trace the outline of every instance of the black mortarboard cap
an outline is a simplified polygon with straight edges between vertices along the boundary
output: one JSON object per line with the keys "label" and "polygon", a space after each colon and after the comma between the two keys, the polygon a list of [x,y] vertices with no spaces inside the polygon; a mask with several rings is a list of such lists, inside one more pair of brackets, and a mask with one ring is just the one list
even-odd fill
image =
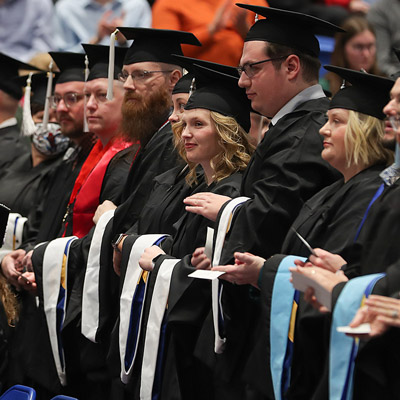
{"label": "black mortarboard cap", "polygon": [[0,52],[0,89],[14,98],[18,100],[22,97],[22,90],[21,86],[14,78],[18,77],[19,70],[40,70],[40,69],[29,64],[20,61],[6,55]]}
{"label": "black mortarboard cap", "polygon": [[343,29],[331,23],[309,15],[297,12],[267,7],[236,3],[236,5],[242,8],[247,9],[265,17],[265,19],[260,19],[252,26],[247,34],[245,41],[266,41],[287,46],[307,53],[315,57],[319,56],[320,49],[318,40],[315,33],[330,35],[335,32],[344,32]]}
{"label": "black mortarboard cap", "polygon": [[247,133],[250,128],[250,118],[251,104],[246,95],[245,90],[238,86],[238,77],[234,77],[199,65],[194,64],[192,68],[196,81],[196,90],[191,94],[185,107],[186,110],[202,108],[221,113],[223,115],[234,117]]}
{"label": "black mortarboard cap", "polygon": [[85,56],[83,53],[61,52],[53,52],[49,52],[49,53],[59,69],[60,73],[57,78],[56,83],[63,83],[75,81],[85,81]]}
{"label": "black mortarboard cap", "polygon": [[191,71],[191,67],[195,64],[229,75],[233,76],[237,78],[238,76],[238,70],[234,67],[209,61],[188,57],[181,55],[173,54],[173,56],[178,62],[181,66],[185,68],[189,71]]}
{"label": "black mortarboard cap", "polygon": [[[193,70],[193,65],[196,64],[210,69],[216,71],[229,75],[233,76],[237,78],[238,76],[237,69],[234,67],[216,63],[204,60],[173,54],[173,57],[177,60],[178,64],[188,70],[189,72]],[[177,90],[181,90],[184,87],[185,91],[183,92],[189,93],[191,84],[190,82],[185,81],[189,78],[185,78],[182,82],[179,81],[175,87],[174,88],[173,93],[181,93]],[[194,74],[188,74],[193,78]],[[177,89],[177,85],[180,85]],[[184,78],[182,76],[181,80]],[[186,85],[185,88],[183,85]]]}
{"label": "black mortarboard cap", "polygon": [[329,109],[337,108],[341,108],[355,111],[381,119],[385,119],[385,115],[382,111],[384,107],[390,100],[390,91],[395,81],[391,79],[366,73],[335,66],[328,65],[323,68],[339,75],[340,77],[349,82],[352,86],[345,87],[335,94],[330,103]]}
{"label": "black mortarboard cap", "polygon": [[190,93],[191,87],[194,76],[192,73],[188,73],[184,75],[183,75],[177,83],[176,83],[172,92],[172,94],[185,93]]}
{"label": "black mortarboard cap", "polygon": [[[36,73],[32,75],[31,80],[31,103],[35,103],[40,104],[44,106],[45,105],[47,85],[48,79],[46,71],[41,73]],[[15,79],[22,88],[24,88],[27,84],[28,75],[24,75],[26,76],[21,76]],[[53,80],[53,88],[54,90],[55,80]],[[54,73],[56,77],[59,73]]]}
{"label": "black mortarboard cap", "polygon": [[[89,61],[89,71],[88,81],[100,78],[108,78],[109,51],[110,47],[109,46],[88,44],[82,44]],[[115,46],[115,60],[114,75],[114,79],[118,79],[118,75],[122,70],[123,61],[127,51],[127,48]]]}
{"label": "black mortarboard cap", "polygon": [[183,55],[181,47],[181,44],[189,44],[199,46],[202,45],[192,33],[182,31],[158,29],[144,28],[140,28],[118,27],[118,30],[129,40],[133,39],[134,41],[128,50],[123,65],[127,65],[140,62],[162,62],[172,64],[177,64],[175,59],[170,54],[176,54]]}

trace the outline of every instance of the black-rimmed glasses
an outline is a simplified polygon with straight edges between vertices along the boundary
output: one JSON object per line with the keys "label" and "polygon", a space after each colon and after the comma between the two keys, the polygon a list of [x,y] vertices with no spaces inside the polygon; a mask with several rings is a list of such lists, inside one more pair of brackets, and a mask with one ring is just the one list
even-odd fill
{"label": "black-rimmed glasses", "polygon": [[266,59],[252,63],[245,64],[242,66],[238,66],[237,69],[239,76],[241,76],[243,72],[250,78],[253,78],[258,71],[254,66],[271,61],[287,58],[289,56],[287,55],[285,56],[281,56],[279,57]]}

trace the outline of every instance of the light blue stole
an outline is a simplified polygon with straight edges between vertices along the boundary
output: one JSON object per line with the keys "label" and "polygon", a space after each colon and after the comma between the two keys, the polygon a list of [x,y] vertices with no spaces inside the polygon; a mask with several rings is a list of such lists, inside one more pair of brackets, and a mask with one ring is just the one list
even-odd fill
{"label": "light blue stole", "polygon": [[332,317],[330,345],[329,372],[329,388],[330,400],[346,400],[352,398],[354,361],[358,348],[358,341],[342,333],[337,332],[337,327],[342,326],[347,326],[352,320],[355,314],[362,304],[364,298],[368,297],[377,281],[382,278],[385,274],[373,274],[352,279],[345,285],[336,303]]}
{"label": "light blue stole", "polygon": [[[270,322],[270,365],[274,392],[276,400],[282,399],[282,380],[284,373],[285,358],[288,345],[290,327],[294,325],[295,317],[297,309],[294,305],[295,290],[290,281],[290,273],[289,268],[295,266],[294,260],[298,259],[305,262],[307,258],[296,256],[286,256],[281,262],[279,266],[275,277],[272,296]],[[286,371],[286,378],[290,379],[290,371]]]}

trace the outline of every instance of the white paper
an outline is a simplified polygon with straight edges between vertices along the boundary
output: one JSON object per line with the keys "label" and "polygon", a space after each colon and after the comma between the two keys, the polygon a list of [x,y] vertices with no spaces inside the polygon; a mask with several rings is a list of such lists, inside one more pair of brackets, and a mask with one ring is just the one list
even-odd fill
{"label": "white paper", "polygon": [[211,261],[213,245],[214,229],[207,227],[207,233],[205,247],[204,253]]}
{"label": "white paper", "polygon": [[324,288],[313,280],[307,275],[302,274],[298,272],[292,272],[292,283],[295,289],[300,291],[305,292],[307,288],[311,287],[314,289],[315,295],[319,303],[326,307],[331,312],[331,293]]}
{"label": "white paper", "polygon": [[349,326],[345,326],[337,327],[337,331],[342,333],[355,334],[369,334],[371,331],[371,327],[369,323],[365,323],[353,328]]}
{"label": "white paper", "polygon": [[188,277],[202,279],[212,280],[216,279],[220,276],[226,273],[221,271],[201,270],[197,270],[192,273],[188,275]]}

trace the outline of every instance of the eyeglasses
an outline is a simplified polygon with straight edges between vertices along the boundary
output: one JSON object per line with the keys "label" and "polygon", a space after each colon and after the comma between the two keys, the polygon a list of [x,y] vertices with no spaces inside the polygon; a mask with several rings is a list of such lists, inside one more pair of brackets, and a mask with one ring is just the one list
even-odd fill
{"label": "eyeglasses", "polygon": [[106,92],[97,92],[93,93],[85,93],[84,96],[87,103],[91,97],[92,96],[93,96],[97,104],[104,103],[108,101]]}
{"label": "eyeglasses", "polygon": [[125,83],[129,76],[131,76],[132,80],[135,81],[141,81],[148,77],[150,74],[157,73],[169,73],[173,71],[171,70],[167,70],[149,71],[145,70],[139,71],[135,71],[131,73],[127,73],[129,72],[123,70],[122,72],[118,74],[118,80],[124,83]]}
{"label": "eyeglasses", "polygon": [[395,132],[398,132],[400,128],[400,117],[398,114],[394,116],[389,116],[388,118],[390,123],[392,127]]}
{"label": "eyeglasses", "polygon": [[288,55],[284,56],[274,58],[266,59],[257,62],[245,64],[243,66],[239,66],[236,68],[238,72],[238,73],[240,77],[244,71],[249,78],[253,78],[258,71],[257,70],[254,66],[271,61],[282,59],[284,59],[288,57]]}
{"label": "eyeglasses", "polygon": [[62,100],[63,100],[67,108],[73,107],[75,105],[80,101],[81,101],[85,95],[74,92],[68,92],[62,96],[57,94],[52,96],[51,99],[51,107],[53,108],[57,108],[57,107],[61,101]]}

